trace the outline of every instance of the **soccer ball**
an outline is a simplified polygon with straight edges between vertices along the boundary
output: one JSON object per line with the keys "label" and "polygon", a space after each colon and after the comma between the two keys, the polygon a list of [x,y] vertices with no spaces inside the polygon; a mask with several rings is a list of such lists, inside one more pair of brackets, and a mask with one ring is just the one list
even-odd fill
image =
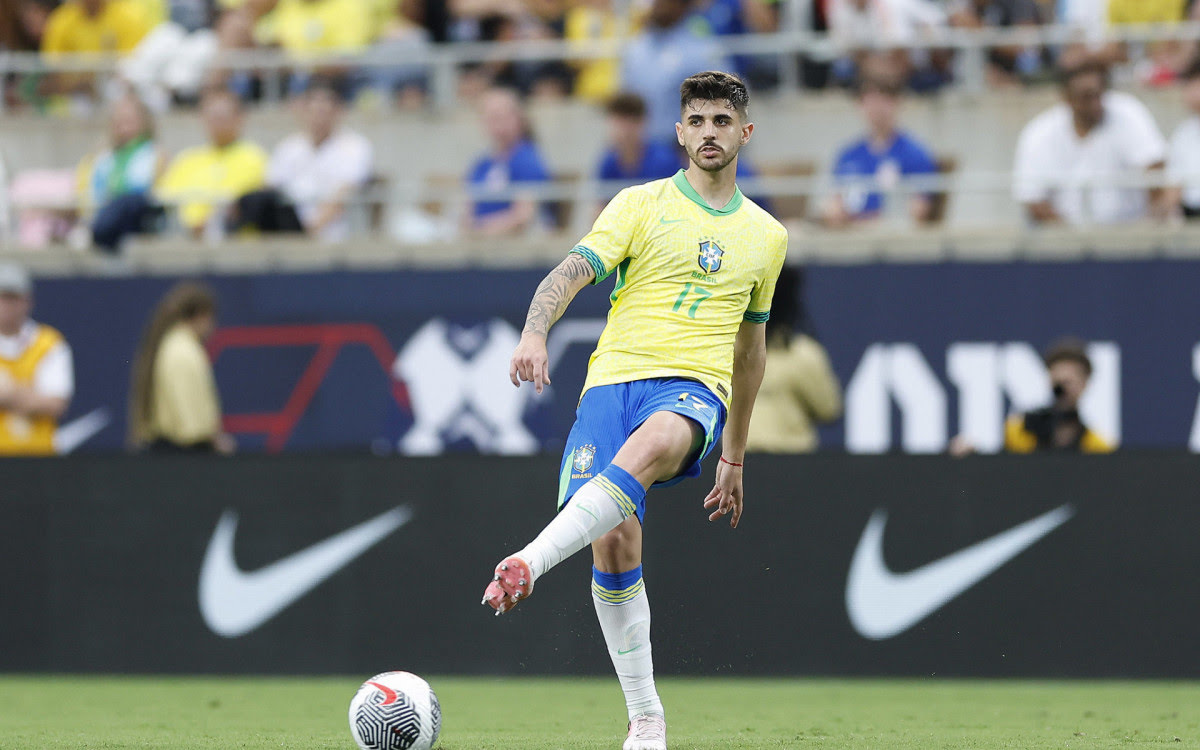
{"label": "soccer ball", "polygon": [[349,721],[351,732],[358,746],[363,750],[430,750],[436,742],[440,731],[441,711],[436,694],[425,680],[408,672],[394,671],[378,674],[362,684],[351,701],[349,708]]}

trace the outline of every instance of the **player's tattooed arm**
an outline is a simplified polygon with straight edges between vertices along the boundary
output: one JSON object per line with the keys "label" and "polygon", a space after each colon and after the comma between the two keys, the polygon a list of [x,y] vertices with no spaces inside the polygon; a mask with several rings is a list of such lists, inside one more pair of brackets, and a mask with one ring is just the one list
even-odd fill
{"label": "player's tattooed arm", "polygon": [[576,294],[594,278],[595,273],[590,263],[580,255],[572,253],[545,277],[535,292],[529,308],[523,333],[546,336],[551,326],[561,317]]}
{"label": "player's tattooed arm", "polygon": [[510,365],[510,379],[514,386],[519,386],[521,381],[532,382],[537,392],[541,393],[544,386],[550,384],[549,367],[546,340],[549,329],[562,315],[575,295],[595,277],[595,273],[588,261],[579,255],[572,253],[545,277],[535,293],[528,312],[525,328]]}

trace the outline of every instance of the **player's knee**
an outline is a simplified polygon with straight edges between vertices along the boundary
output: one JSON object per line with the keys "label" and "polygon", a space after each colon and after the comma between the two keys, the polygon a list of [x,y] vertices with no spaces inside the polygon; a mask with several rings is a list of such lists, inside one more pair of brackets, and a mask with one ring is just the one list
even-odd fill
{"label": "player's knee", "polygon": [[623,523],[594,541],[592,547],[597,568],[605,572],[623,572],[640,561],[640,540],[633,529]]}

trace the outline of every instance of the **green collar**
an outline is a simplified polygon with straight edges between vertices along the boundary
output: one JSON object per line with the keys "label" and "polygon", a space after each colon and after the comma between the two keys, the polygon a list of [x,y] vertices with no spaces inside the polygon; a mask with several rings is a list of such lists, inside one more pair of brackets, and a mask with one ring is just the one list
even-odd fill
{"label": "green collar", "polygon": [[735,185],[735,192],[733,196],[724,208],[718,209],[712,208],[697,192],[690,184],[686,178],[684,169],[680,169],[672,179],[676,187],[689,199],[713,216],[722,216],[729,215],[735,212],[743,205],[744,197],[740,190]]}

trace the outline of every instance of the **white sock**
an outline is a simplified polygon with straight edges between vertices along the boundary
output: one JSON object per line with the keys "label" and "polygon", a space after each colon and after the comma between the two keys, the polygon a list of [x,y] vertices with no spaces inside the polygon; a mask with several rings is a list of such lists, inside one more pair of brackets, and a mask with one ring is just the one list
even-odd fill
{"label": "white sock", "polygon": [[[636,584],[621,591],[611,591],[594,579],[592,588],[594,604],[611,659],[625,696],[629,720],[642,713],[666,714],[655,687],[650,636],[651,615],[647,595],[639,574]],[[621,599],[620,603],[611,603],[612,599]]]}
{"label": "white sock", "polygon": [[624,507],[610,495],[611,490],[602,489],[604,482],[596,482],[597,477],[580,488],[568,503],[535,539],[515,555],[530,564],[535,580],[549,570],[623,522],[633,511],[628,506]]}

